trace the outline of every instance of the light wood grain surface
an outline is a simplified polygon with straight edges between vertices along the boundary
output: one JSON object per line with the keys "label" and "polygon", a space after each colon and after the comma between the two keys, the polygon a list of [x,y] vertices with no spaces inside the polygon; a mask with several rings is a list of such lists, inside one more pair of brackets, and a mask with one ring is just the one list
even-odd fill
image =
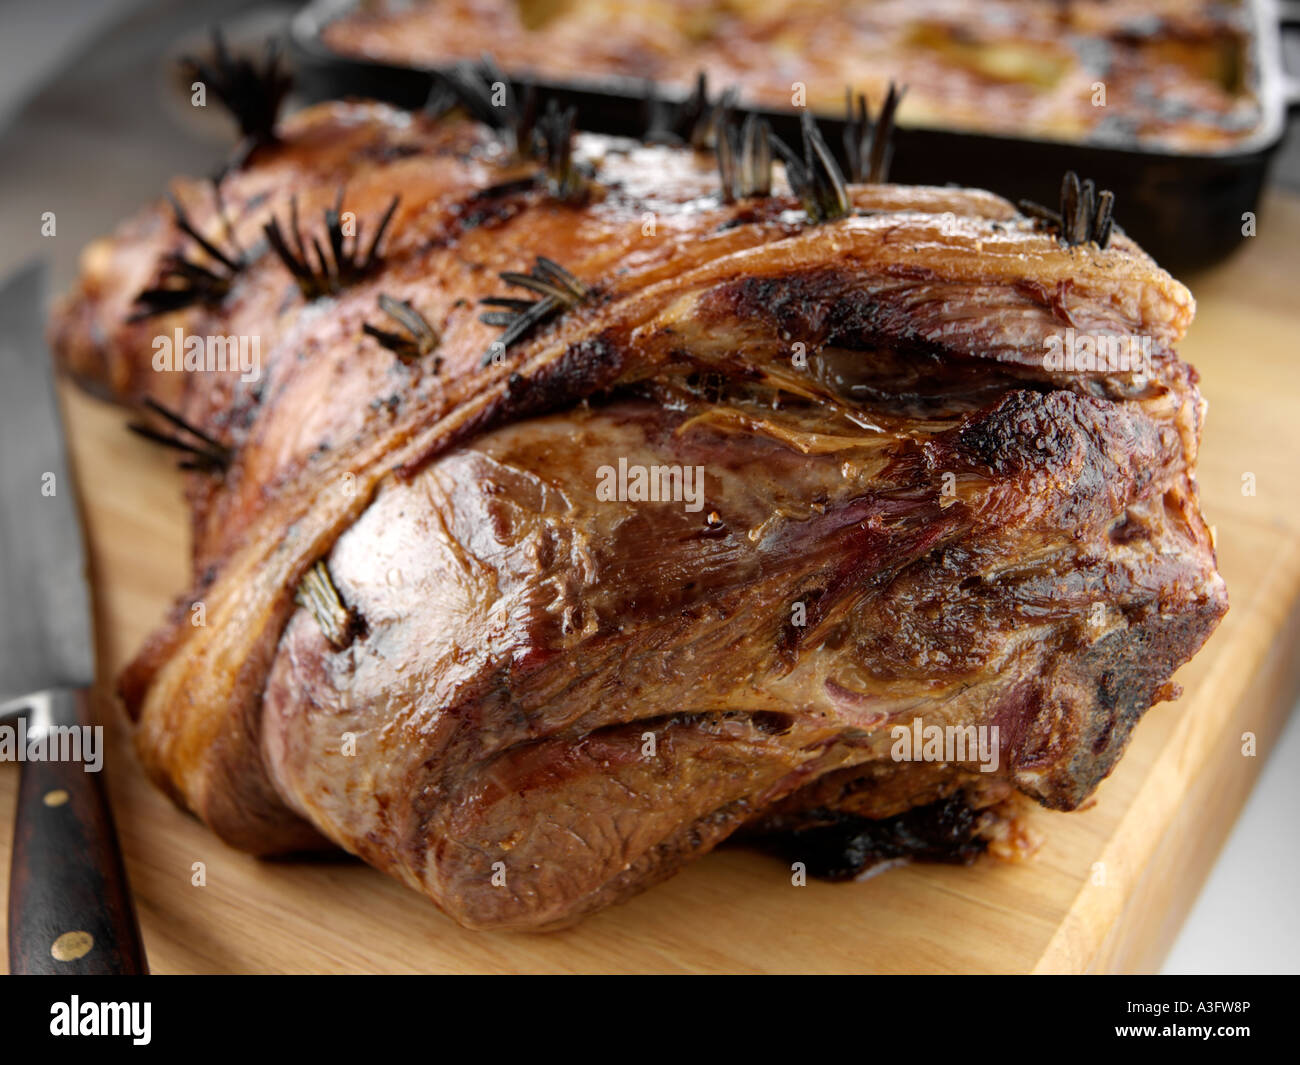
{"label": "light wood grain surface", "polygon": [[[1192,281],[1200,310],[1181,352],[1200,369],[1210,408],[1199,467],[1203,504],[1215,528],[1232,610],[1199,658],[1179,672],[1184,698],[1155,707],[1137,728],[1129,751],[1090,809],[1069,815],[1035,810],[1030,824],[1047,839],[1036,859],[1014,866],[983,858],[973,869],[914,865],[859,884],[791,885],[786,865],[755,853],[725,850],[696,862],[672,880],[569,931],[543,935],[467,933],[400,884],[351,860],[298,863],[261,862],[224,846],[145,783],[129,751],[119,710],[106,698],[101,705],[110,736],[110,788],[154,972],[1043,972],[1157,969],[1203,881],[1300,689],[1300,504],[1295,466],[1300,457],[1300,299],[1295,290],[1295,266],[1300,257],[1300,199],[1275,195],[1261,216],[1259,235],[1228,263]],[[103,689],[186,584],[186,514],[168,457],[123,431],[123,413],[65,388],[64,404],[89,526]],[[0,868],[7,869],[17,768],[0,765]],[[192,885],[195,862],[205,865],[207,886]],[[1256,756],[1242,755],[1244,733],[1256,736]],[[1256,495],[1242,494],[1246,473],[1255,474]]]}

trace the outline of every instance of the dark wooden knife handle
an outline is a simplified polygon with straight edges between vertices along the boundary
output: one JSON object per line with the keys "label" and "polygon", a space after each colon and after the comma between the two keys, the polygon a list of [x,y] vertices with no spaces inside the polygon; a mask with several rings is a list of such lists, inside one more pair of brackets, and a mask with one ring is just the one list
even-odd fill
{"label": "dark wooden knife handle", "polygon": [[[21,770],[10,880],[8,926],[10,973],[18,974],[147,974],[147,965],[101,771],[87,772],[82,761],[24,761]],[[86,690],[58,690],[47,693],[53,726],[88,725],[92,722]]]}

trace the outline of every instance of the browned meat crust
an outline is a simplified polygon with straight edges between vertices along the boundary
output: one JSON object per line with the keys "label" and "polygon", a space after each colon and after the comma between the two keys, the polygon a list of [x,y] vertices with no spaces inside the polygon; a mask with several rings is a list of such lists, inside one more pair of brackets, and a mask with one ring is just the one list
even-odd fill
{"label": "browned meat crust", "polygon": [[[597,175],[581,202],[557,201],[483,128],[358,103],[304,111],[221,185],[235,241],[250,250],[268,219],[287,219],[291,194],[309,233],[346,182],[344,205],[371,234],[395,192],[402,196],[377,269],[329,298],[306,300],[281,258],[257,253],[220,301],[132,321],[133,301],[190,242],[157,206],[88,251],[81,283],[56,312],[51,331],[61,361],[81,379],[129,401],[153,393],[231,450],[224,473],[193,477],[195,586],[121,681],[151,776],[231,844],[265,855],[336,843],[420,890],[469,927],[558,927],[653,883],[734,833],[809,831],[825,816],[881,821],[936,802],[949,818],[980,810],[955,852],[1001,831],[994,808],[1016,789],[1053,808],[1074,809],[1115,765],[1134,725],[1227,610],[1193,476],[1203,408],[1194,373],[1173,351],[1194,312],[1191,296],[1126,238],[1068,248],[996,196],[960,189],[853,186],[849,217],[813,225],[779,181],[772,197],[722,203],[711,158],[584,136],[576,149]],[[479,321],[479,298],[516,294],[497,275],[529,269],[542,254],[561,262],[588,295],[485,362],[500,329]],[[260,337],[261,378],[154,372],[152,338],[180,326],[189,334]],[[894,761],[890,729],[920,718],[928,725],[998,728],[998,767]],[[702,506],[602,498],[599,470],[620,464],[703,469]],[[1064,331],[1149,338],[1144,371],[1052,368],[1043,354]],[[403,359],[368,335],[380,293],[410,302],[440,335],[435,352]],[[350,619],[341,640],[294,599],[300,580],[321,559]],[[209,186],[179,181],[172,188],[195,228],[217,240],[222,230]],[[194,601],[205,603],[206,626],[189,623]],[[932,838],[912,827],[886,841]]]}

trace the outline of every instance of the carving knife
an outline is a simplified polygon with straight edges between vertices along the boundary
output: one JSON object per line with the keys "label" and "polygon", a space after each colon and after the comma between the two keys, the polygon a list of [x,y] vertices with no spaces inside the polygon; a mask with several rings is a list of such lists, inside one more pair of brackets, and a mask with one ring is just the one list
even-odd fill
{"label": "carving knife", "polygon": [[43,338],[44,266],[26,267],[0,290],[0,605],[0,757],[17,762],[20,778],[9,886],[8,935],[10,973],[124,974],[148,972],[101,771],[104,754],[101,728],[97,733],[88,695],[94,678],[94,645],[84,546],[74,483],[69,473],[50,356]]}

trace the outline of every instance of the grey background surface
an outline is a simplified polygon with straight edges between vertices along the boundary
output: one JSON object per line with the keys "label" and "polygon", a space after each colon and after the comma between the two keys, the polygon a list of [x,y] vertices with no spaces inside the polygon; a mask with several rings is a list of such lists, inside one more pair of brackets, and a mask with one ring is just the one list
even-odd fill
{"label": "grey background surface", "polygon": [[[232,143],[228,128],[216,116],[197,118],[167,60],[200,43],[209,25],[219,21],[231,38],[264,36],[285,22],[293,6],[241,0],[0,0],[0,280],[36,256],[51,262],[55,290],[71,280],[81,247],[158,193],[173,173],[211,173]],[[1300,973],[1300,908],[1296,907],[1300,870],[1297,818],[1300,808],[1300,714],[1294,713],[1278,747],[1270,752],[1260,780],[1165,965],[1165,973]],[[1292,117],[1289,137],[1275,165],[1273,182],[1300,191],[1300,118]],[[45,210],[57,213],[57,237],[40,236],[40,217]],[[1287,42],[1287,68],[1300,74],[1300,43]]]}

